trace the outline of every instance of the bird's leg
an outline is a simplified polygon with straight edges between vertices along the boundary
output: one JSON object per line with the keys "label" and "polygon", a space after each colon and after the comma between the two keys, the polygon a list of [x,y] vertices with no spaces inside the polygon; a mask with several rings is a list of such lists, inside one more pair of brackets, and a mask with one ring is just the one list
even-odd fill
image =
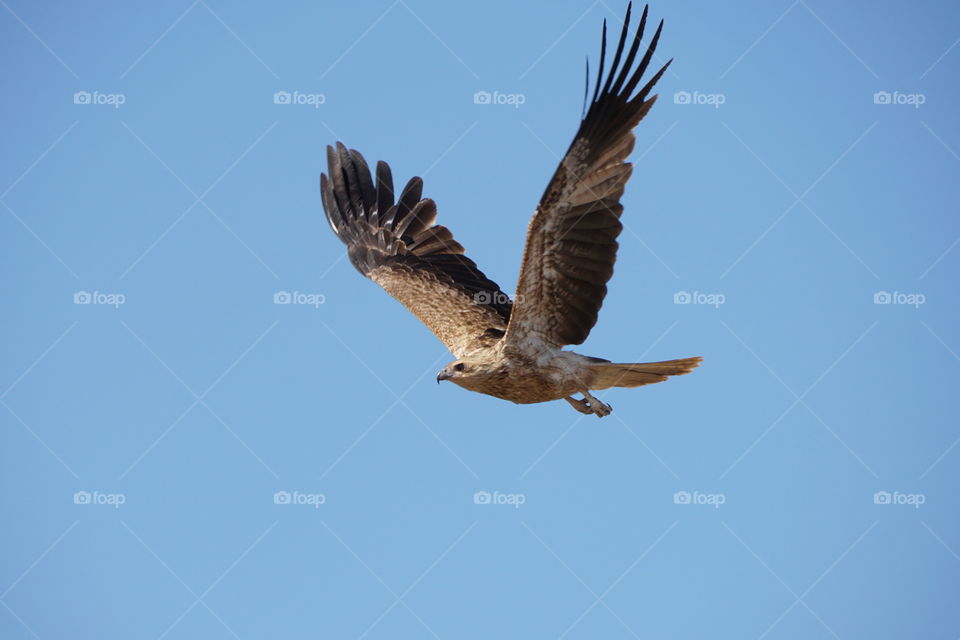
{"label": "bird's leg", "polygon": [[574,409],[581,413],[589,415],[593,412],[591,408],[588,404],[586,400],[578,400],[572,397],[573,396],[569,396],[564,398]]}
{"label": "bird's leg", "polygon": [[599,417],[603,417],[609,415],[612,411],[612,407],[600,401],[591,395],[588,390],[583,390],[584,399],[588,402],[592,412]]}

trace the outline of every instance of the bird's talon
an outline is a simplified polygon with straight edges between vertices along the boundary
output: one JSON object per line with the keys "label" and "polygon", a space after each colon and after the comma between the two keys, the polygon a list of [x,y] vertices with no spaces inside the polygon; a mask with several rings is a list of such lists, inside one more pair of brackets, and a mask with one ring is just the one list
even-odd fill
{"label": "bird's talon", "polygon": [[579,412],[588,415],[593,413],[593,409],[585,399],[578,400],[571,397],[567,397],[565,398],[571,406]]}
{"label": "bird's talon", "polygon": [[592,407],[592,412],[599,418],[604,417],[612,413],[612,406],[601,402],[597,400],[596,405]]}

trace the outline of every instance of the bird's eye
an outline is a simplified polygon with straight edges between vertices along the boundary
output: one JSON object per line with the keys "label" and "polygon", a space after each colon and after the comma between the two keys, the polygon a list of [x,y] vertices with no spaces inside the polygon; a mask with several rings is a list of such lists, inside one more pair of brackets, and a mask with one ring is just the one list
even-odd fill
{"label": "bird's eye", "polygon": [[453,367],[454,371],[461,372],[464,370],[465,366],[463,363],[458,363]]}

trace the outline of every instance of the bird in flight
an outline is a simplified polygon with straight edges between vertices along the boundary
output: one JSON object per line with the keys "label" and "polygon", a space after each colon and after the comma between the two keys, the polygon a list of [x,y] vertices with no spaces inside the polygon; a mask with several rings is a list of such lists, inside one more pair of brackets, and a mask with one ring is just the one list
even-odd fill
{"label": "bird in flight", "polygon": [[437,382],[446,380],[472,391],[523,404],[565,399],[578,412],[604,417],[613,410],[590,392],[615,387],[634,387],[661,382],[670,376],[687,374],[703,360],[697,357],[650,363],[614,363],[561,348],[584,343],[597,319],[615,263],[623,209],[620,199],[633,168],[626,160],[636,143],[632,131],[652,107],[657,96],[647,96],[669,65],[669,61],[637,90],[657,46],[663,24],[662,19],[640,60],[636,61],[647,18],[646,6],[633,37],[629,39],[630,6],[607,74],[604,78],[607,33],[604,20],[599,72],[588,104],[589,67],[584,97],[584,111],[577,134],[550,181],[529,224],[514,300],[476,266],[446,226],[436,224],[437,204],[422,196],[422,179],[414,176],[395,199],[391,170],[385,162],[377,162],[375,179],[362,155],[338,142],[335,148],[327,146],[328,175],[320,174],[321,198],[328,222],[347,248],[351,263],[405,306],[441,340],[456,358],[438,373]]}

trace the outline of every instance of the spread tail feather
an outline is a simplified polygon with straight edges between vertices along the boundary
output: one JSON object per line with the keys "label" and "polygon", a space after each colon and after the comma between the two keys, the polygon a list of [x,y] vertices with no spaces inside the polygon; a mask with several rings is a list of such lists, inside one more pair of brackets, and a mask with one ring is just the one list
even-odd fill
{"label": "spread tail feather", "polygon": [[687,374],[697,367],[702,360],[701,356],[689,358],[650,363],[630,363],[626,364],[612,363],[598,363],[591,366],[594,376],[591,390],[600,390],[612,387],[634,387],[662,382],[670,376]]}

